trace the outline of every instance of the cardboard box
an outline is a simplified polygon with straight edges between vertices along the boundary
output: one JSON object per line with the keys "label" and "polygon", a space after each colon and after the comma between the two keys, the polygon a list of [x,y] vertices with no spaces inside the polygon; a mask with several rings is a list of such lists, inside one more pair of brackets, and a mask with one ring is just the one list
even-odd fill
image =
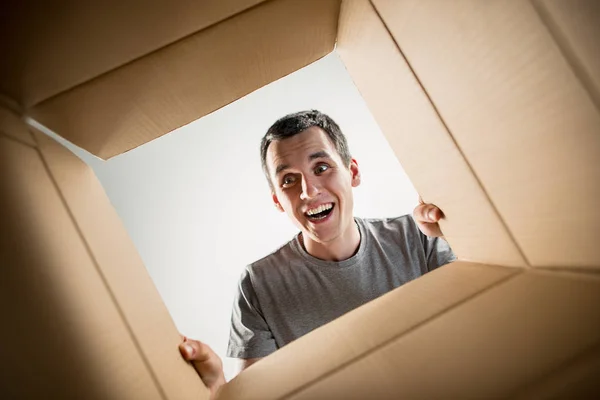
{"label": "cardboard box", "polygon": [[5,107],[0,109],[0,258],[5,274],[0,285],[3,331],[1,392],[9,398],[208,398],[208,393],[190,366],[179,358],[177,332],[131,243],[91,170],[61,146],[23,123],[23,116],[32,118],[99,157],[108,158],[138,146],[194,120],[333,51],[337,51],[421,196],[443,209],[447,217],[441,228],[461,261],[432,272],[308,334],[256,364],[225,385],[219,397],[225,399],[568,397],[600,395],[600,260],[595,243],[600,234],[600,52],[600,3],[593,0],[431,1],[391,0],[240,0],[170,3],[156,0],[149,3],[72,5],[62,8],[42,2],[9,4],[0,18],[1,35],[0,91]]}

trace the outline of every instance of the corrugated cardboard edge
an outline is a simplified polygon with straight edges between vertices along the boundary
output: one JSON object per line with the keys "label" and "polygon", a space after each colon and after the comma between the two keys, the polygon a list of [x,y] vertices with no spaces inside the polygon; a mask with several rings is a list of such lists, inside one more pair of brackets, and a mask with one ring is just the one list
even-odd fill
{"label": "corrugated cardboard edge", "polygon": [[[589,95],[591,88],[587,88],[529,1],[460,3],[454,4],[410,1],[372,0],[383,19],[439,111],[502,222],[532,267],[583,268],[598,268],[596,237],[600,235],[600,210],[596,205],[600,195],[600,134],[600,115]],[[600,25],[588,17],[580,19],[585,31],[600,33]],[[577,49],[582,60],[591,60],[593,47],[582,46]]]}
{"label": "corrugated cardboard edge", "polygon": [[92,170],[68,150],[42,133],[33,131],[43,161],[88,251],[128,330],[157,387],[165,399],[201,399],[209,397],[209,393],[192,367],[186,364],[179,353],[178,346],[181,339],[165,306],[162,301],[133,245]]}
{"label": "corrugated cardboard edge", "polygon": [[134,148],[210,113],[265,85],[317,60],[333,50],[335,41],[340,0],[327,0],[307,2],[302,0],[276,0],[262,3],[244,12],[85,83],[28,110],[31,117],[75,144],[102,158],[106,159]]}
{"label": "corrugated cardboard edge", "polygon": [[[527,269],[510,279],[504,280],[451,309],[351,364],[311,384],[286,399],[397,398],[467,398],[512,397],[517,393],[527,393],[529,388],[534,388],[533,393],[543,386],[554,395],[572,395],[578,392],[588,395],[600,392],[600,382],[592,377],[600,372],[597,348],[600,343],[600,278],[589,274],[572,274],[543,272],[532,269]],[[566,367],[567,371],[573,367],[571,375],[557,381],[577,386],[573,392],[561,385],[548,385],[550,377]]]}
{"label": "corrugated cardboard edge", "polygon": [[6,11],[0,18],[0,24],[5,23],[7,29],[2,31],[7,38],[0,38],[0,50],[8,62],[0,65],[0,87],[4,94],[17,100],[25,108],[35,105],[85,82],[124,65],[159,49],[247,10],[265,0],[214,0],[173,2],[152,0],[143,4],[134,2],[125,4],[118,2],[82,2],[60,7],[43,0],[36,0],[21,4],[17,2],[8,3]]}
{"label": "corrugated cardboard edge", "polygon": [[2,336],[0,392],[10,398],[44,398],[49,396],[69,398],[110,398],[121,399],[139,396],[150,399],[162,397],[133,342],[105,286],[98,275],[89,253],[37,148],[0,133],[0,219],[2,226],[0,237],[0,262],[4,270],[0,282],[1,304],[3,323]]}
{"label": "corrugated cardboard edge", "polygon": [[523,254],[491,203],[489,198],[424,89],[418,80],[383,22],[370,2],[357,0],[343,2],[340,18],[340,29],[337,50],[356,85],[413,183],[426,202],[434,203],[442,209],[448,217],[440,223],[446,238],[459,259],[499,265],[524,266],[528,264]]}
{"label": "corrugated cardboard edge", "polygon": [[[354,310],[298,339],[252,366],[223,387],[218,399],[254,399],[258,400],[287,398],[294,395],[357,362],[403,336],[417,329],[449,311],[458,307],[490,289],[522,273],[525,269],[467,263],[459,261],[440,268],[385,295]],[[417,306],[420,312],[414,312]]]}

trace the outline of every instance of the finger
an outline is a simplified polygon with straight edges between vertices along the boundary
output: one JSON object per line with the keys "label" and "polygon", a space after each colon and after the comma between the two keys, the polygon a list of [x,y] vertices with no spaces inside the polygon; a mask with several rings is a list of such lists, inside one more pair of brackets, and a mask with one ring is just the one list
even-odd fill
{"label": "finger", "polygon": [[437,223],[418,222],[419,230],[420,228],[421,232],[427,236],[432,237],[438,237],[443,236],[443,234],[440,227],[438,223]]}
{"label": "finger", "polygon": [[187,361],[197,361],[202,362],[208,360],[210,355],[208,346],[200,342],[195,340],[188,339],[184,342],[179,345],[180,352]]}
{"label": "finger", "polygon": [[195,352],[194,348],[187,341],[185,342],[180,344],[179,347],[180,352],[184,358],[188,361],[192,360]]}
{"label": "finger", "polygon": [[207,387],[211,388],[215,383],[219,382],[223,375],[222,363],[219,357],[212,351],[208,345],[198,341],[188,341],[183,345],[190,347],[186,350],[193,349],[193,353],[189,360],[192,364]]}
{"label": "finger", "polygon": [[429,223],[437,223],[443,216],[442,211],[436,206],[432,204],[419,204],[415,209],[413,215],[416,220],[420,222]]}

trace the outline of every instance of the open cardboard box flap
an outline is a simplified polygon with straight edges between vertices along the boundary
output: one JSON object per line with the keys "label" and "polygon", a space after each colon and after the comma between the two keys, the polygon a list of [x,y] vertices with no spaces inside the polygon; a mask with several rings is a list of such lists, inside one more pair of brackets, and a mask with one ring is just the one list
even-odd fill
{"label": "open cardboard box flap", "polygon": [[[178,334],[134,248],[92,171],[63,147],[21,122],[28,116],[99,157],[108,158],[138,146],[209,113],[266,84],[304,66],[336,49],[423,200],[438,205],[447,214],[442,229],[460,261],[430,273],[324,326],[250,367],[222,389],[221,398],[257,398],[539,397],[599,393],[600,357],[600,257],[595,249],[600,232],[600,57],[600,4],[592,0],[559,1],[453,2],[394,0],[291,0],[170,3],[157,1],[138,6],[111,4],[59,7],[10,5],[2,16],[1,52],[8,61],[0,65],[0,91],[8,106],[22,115],[0,107],[0,214],[4,229],[0,242],[0,259],[7,274],[0,287],[4,331],[2,392],[17,397],[132,398],[208,398],[208,392],[177,352]],[[45,346],[32,346],[42,335]]]}
{"label": "open cardboard box flap", "polygon": [[[0,77],[0,91],[26,108],[29,115],[70,141],[105,160],[141,145],[214,111],[261,87],[317,60],[334,50],[340,0],[282,0],[274,1],[242,0],[182,2],[176,6],[170,2],[157,0],[134,6],[117,3],[79,4],[58,11],[54,6],[34,8],[32,13],[41,24],[22,33],[23,27],[8,11],[0,22],[12,29],[0,42],[0,52],[10,60],[3,68],[8,71]],[[23,5],[15,4],[10,10],[27,20],[29,9],[22,10]]]}

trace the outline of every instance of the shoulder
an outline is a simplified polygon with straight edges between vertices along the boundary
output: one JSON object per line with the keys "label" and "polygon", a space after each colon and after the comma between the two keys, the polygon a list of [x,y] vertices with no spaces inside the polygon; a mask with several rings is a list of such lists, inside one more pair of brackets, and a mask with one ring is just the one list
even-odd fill
{"label": "shoulder", "polygon": [[361,222],[366,230],[376,235],[389,233],[395,235],[399,233],[406,235],[409,234],[418,234],[419,230],[412,216],[407,214],[408,215],[386,218],[356,218]]}
{"label": "shoulder", "polygon": [[245,276],[253,277],[263,275],[267,273],[271,273],[275,270],[281,269],[291,261],[297,257],[297,250],[294,248],[296,237],[294,238],[271,253],[253,262],[247,266],[243,274]]}
{"label": "shoulder", "polygon": [[292,271],[291,265],[297,262],[299,257],[294,247],[296,238],[285,244],[266,256],[261,258],[246,266],[241,275],[239,282],[239,291],[245,294],[248,298],[252,297],[258,299],[267,295],[280,292],[282,287],[286,287],[286,282],[289,282]]}
{"label": "shoulder", "polygon": [[402,216],[387,218],[376,218],[362,219],[363,228],[368,241],[378,243],[385,248],[388,246],[397,247],[395,246],[406,247],[413,247],[424,241],[425,237],[420,231],[411,214]]}

